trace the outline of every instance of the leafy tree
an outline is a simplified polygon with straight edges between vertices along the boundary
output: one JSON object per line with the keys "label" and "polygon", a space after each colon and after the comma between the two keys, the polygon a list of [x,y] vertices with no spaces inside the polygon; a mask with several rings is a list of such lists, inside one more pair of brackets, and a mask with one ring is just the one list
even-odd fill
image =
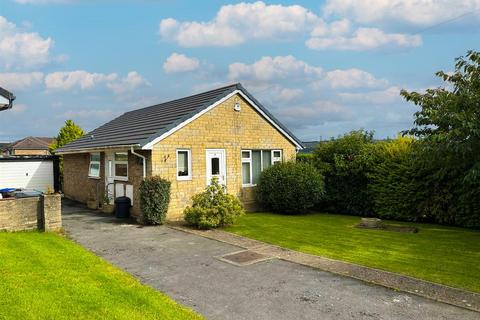
{"label": "leafy tree", "polygon": [[77,125],[71,120],[66,120],[64,126],[60,129],[58,134],[55,139],[55,140],[49,147],[50,151],[53,151],[81,137],[85,134],[82,128]]}
{"label": "leafy tree", "polygon": [[430,199],[431,206],[438,210],[437,216],[443,216],[448,222],[471,226],[480,226],[480,76],[480,52],[469,51],[465,57],[456,58],[455,71],[451,73],[440,71],[435,74],[445,82],[445,87],[429,89],[424,93],[402,91],[401,95],[421,108],[415,115],[415,127],[405,132],[422,139],[422,146],[425,157],[422,168],[429,173],[427,181],[431,182],[424,187],[441,192],[442,207],[438,207],[438,201],[434,200],[437,195],[432,193]]}
{"label": "leafy tree", "polygon": [[[54,141],[49,147],[50,152],[54,152],[57,149],[81,137],[85,134],[82,128],[77,125],[71,120],[66,120],[64,125],[59,131],[58,135],[56,136]],[[60,156],[60,180],[61,186],[63,189],[63,158],[64,157]]]}

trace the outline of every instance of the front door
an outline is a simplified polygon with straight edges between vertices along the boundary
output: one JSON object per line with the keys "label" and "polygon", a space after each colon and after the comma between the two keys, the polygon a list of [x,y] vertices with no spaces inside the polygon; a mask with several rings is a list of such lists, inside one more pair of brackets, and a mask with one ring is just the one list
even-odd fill
{"label": "front door", "polygon": [[113,167],[114,153],[110,152],[105,152],[105,187],[106,185],[105,192],[106,192],[109,199],[110,204],[114,204],[114,178]]}
{"label": "front door", "polygon": [[206,163],[207,175],[206,173],[207,184],[210,184],[213,177],[218,178],[219,183],[226,186],[226,164],[225,149],[206,149]]}

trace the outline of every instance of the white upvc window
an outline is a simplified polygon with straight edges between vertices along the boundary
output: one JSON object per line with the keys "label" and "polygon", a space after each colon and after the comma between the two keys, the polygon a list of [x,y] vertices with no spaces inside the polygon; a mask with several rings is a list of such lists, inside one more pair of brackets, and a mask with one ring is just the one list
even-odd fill
{"label": "white upvc window", "polygon": [[114,170],[114,178],[115,180],[128,181],[128,152],[116,152],[114,155],[114,162],[113,166]]}
{"label": "white upvc window", "polygon": [[189,149],[177,149],[176,152],[177,176],[177,180],[190,180],[192,179],[192,175],[191,154],[191,150]]}
{"label": "white upvc window", "polygon": [[272,150],[271,153],[271,164],[273,165],[277,163],[282,162],[282,150]]}
{"label": "white upvc window", "polygon": [[245,186],[251,186],[252,184],[252,178],[251,180],[252,174],[252,151],[250,150],[242,150],[241,152],[242,172],[242,185]]}
{"label": "white upvc window", "polygon": [[89,170],[88,176],[92,178],[99,178],[100,176],[100,153],[98,152],[96,153],[90,153],[90,157]]}
{"label": "white upvc window", "polygon": [[246,187],[250,186],[254,186],[258,183],[261,173],[264,170],[277,163],[282,162],[282,150],[276,149],[274,150],[242,150],[242,156],[241,154],[242,164],[242,186]]}

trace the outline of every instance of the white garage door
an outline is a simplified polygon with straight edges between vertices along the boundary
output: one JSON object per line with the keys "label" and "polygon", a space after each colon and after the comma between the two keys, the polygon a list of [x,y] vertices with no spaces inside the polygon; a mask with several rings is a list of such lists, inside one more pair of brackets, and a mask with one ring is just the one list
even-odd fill
{"label": "white garage door", "polygon": [[5,188],[21,188],[34,189],[42,191],[47,191],[48,187],[53,190],[54,186],[54,178],[53,161],[45,160],[37,160],[33,161],[0,161],[0,189]]}

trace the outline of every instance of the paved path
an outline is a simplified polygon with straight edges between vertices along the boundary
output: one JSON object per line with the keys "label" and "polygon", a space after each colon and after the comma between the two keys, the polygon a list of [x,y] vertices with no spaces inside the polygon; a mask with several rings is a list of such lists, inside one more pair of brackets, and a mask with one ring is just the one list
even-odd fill
{"label": "paved path", "polygon": [[361,281],[332,274],[285,261],[275,259],[241,267],[220,261],[216,257],[242,249],[234,246],[164,227],[143,227],[122,222],[110,217],[102,216],[77,206],[65,205],[63,211],[64,226],[70,238],[114,264],[132,274],[145,283],[167,294],[180,303],[189,306],[209,319],[296,319],[430,319],[480,319],[480,314],[413,295],[400,293],[381,287],[367,284]]}

